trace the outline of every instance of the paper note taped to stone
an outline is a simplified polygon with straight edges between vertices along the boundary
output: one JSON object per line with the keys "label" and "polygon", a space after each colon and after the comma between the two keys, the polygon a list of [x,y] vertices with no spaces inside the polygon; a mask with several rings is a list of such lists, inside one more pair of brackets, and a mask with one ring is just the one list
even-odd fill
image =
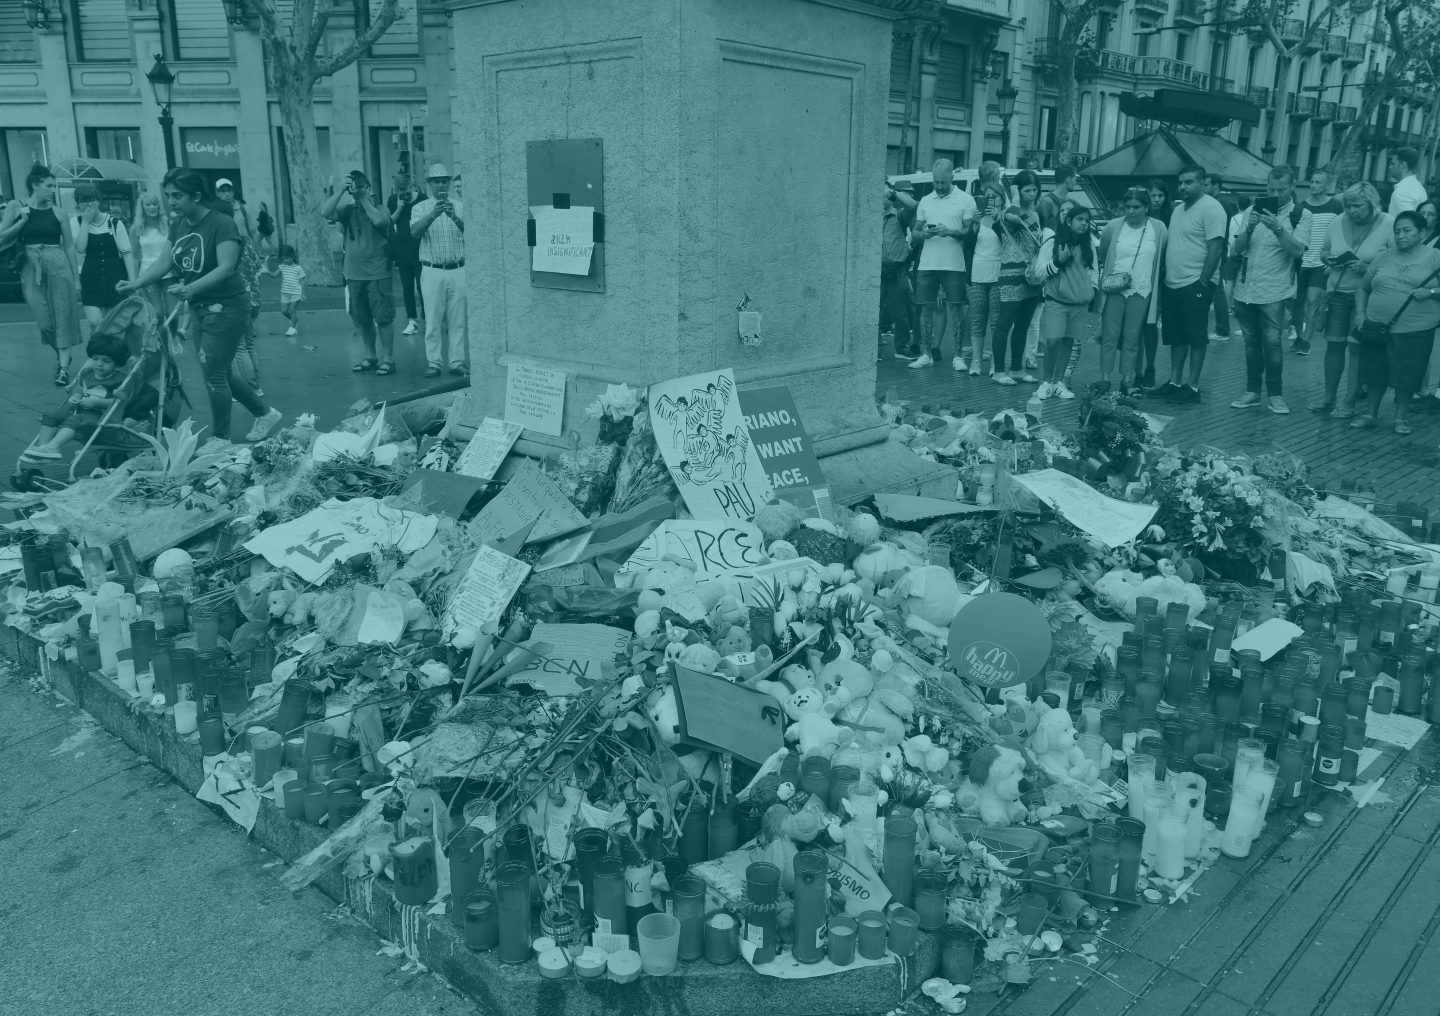
{"label": "paper note taped to stone", "polygon": [[585,276],[589,274],[594,245],[593,234],[594,208],[589,206],[576,206],[560,210],[551,206],[533,206],[532,211],[536,225],[536,242],[532,250],[532,267],[533,271]]}
{"label": "paper note taped to stone", "polygon": [[508,366],[504,415],[506,421],[551,436],[560,436],[562,432],[563,411],[567,376],[564,372],[530,364],[516,363]]}
{"label": "paper note taped to stone", "polygon": [[456,464],[456,472],[483,480],[491,480],[524,428],[520,425],[487,417],[466,446]]}
{"label": "paper note taped to stone", "polygon": [[452,596],[445,613],[444,628],[447,639],[454,639],[457,634],[464,635],[458,645],[472,644],[477,633],[496,622],[529,573],[530,566],[488,546],[481,546],[477,552],[469,568]]}
{"label": "paper note taped to stone", "polygon": [[771,483],[746,428],[731,369],[725,370],[657,383],[650,387],[648,399],[657,443],[691,514],[698,519],[751,519],[770,494]]}
{"label": "paper note taped to stone", "polygon": [[1014,475],[1013,479],[1034,493],[1039,499],[1052,507],[1074,525],[1112,548],[1131,542],[1149,523],[1157,511],[1157,506],[1130,503],[1105,496],[1075,477],[1054,468]]}

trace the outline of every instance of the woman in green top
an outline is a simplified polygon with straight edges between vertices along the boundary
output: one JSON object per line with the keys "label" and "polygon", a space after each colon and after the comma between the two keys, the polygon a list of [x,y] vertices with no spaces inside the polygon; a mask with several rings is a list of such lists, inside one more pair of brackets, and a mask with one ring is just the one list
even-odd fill
{"label": "woman in green top", "polygon": [[1350,423],[1356,429],[1376,426],[1379,408],[1388,384],[1395,388],[1395,433],[1404,435],[1412,432],[1407,420],[1411,398],[1423,383],[1440,317],[1440,251],[1422,244],[1426,221],[1416,211],[1405,211],[1394,216],[1394,247],[1371,265],[1356,295],[1356,314],[1361,320],[1389,324],[1391,330],[1386,345],[1362,347],[1361,364],[1368,390],[1369,412]]}

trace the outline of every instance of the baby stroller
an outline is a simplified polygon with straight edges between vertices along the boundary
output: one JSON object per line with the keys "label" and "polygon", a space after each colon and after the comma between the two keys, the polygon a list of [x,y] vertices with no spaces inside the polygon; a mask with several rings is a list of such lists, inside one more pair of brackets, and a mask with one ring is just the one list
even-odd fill
{"label": "baby stroller", "polygon": [[90,452],[95,452],[95,465],[109,470],[151,446],[140,434],[148,432],[159,438],[162,427],[173,426],[178,421],[182,402],[188,404],[178,366],[180,339],[173,333],[175,313],[162,320],[155,306],[145,294],[134,293],[113,307],[93,333],[116,335],[124,340],[130,355],[123,382],[116,391],[117,398],[86,441],[72,458],[67,473],[62,474],[63,460],[50,465],[30,460],[20,461],[10,483],[18,491],[52,490],[74,481],[81,462]]}

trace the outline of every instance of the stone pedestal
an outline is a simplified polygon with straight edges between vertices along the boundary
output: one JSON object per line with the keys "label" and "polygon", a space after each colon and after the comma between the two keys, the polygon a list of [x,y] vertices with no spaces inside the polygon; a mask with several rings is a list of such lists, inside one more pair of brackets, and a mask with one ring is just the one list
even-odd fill
{"label": "stone pedestal", "polygon": [[[949,474],[887,445],[874,400],[881,208],[892,21],[906,0],[461,0],[453,5],[457,78],[457,131],[466,210],[470,338],[478,411],[501,416],[507,364],[527,360],[570,373],[564,428],[589,434],[584,408],[608,383],[646,383],[731,366],[741,386],[789,385],[838,497],[850,500],[876,488],[939,493]],[[600,293],[538,288],[531,284],[527,238],[527,141],[598,137],[604,145],[605,289]],[[746,296],[764,318],[759,348],[740,343],[736,308]],[[527,433],[527,450],[538,452],[548,439]]]}

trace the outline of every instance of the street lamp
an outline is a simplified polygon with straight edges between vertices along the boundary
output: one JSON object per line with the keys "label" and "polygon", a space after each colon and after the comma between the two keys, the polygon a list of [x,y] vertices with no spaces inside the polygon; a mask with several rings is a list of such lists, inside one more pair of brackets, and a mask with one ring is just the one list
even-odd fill
{"label": "street lamp", "polygon": [[48,30],[50,22],[50,14],[47,4],[47,0],[23,0],[22,5],[27,25],[32,29],[43,31]]}
{"label": "street lamp", "polygon": [[158,121],[163,134],[167,166],[167,171],[176,167],[176,158],[173,135],[174,120],[171,114],[171,98],[174,79],[174,75],[165,64],[162,55],[156,53],[153,67],[145,74],[151,86],[155,101],[160,110]]}
{"label": "street lamp", "polygon": [[1007,78],[996,91],[995,96],[999,106],[999,110],[1002,121],[1002,165],[1009,166],[1010,136],[1011,123],[1015,110],[1016,100],[1019,94],[1011,79]]}
{"label": "street lamp", "polygon": [[247,0],[222,0],[226,15],[226,20],[231,26],[242,27],[246,26]]}

